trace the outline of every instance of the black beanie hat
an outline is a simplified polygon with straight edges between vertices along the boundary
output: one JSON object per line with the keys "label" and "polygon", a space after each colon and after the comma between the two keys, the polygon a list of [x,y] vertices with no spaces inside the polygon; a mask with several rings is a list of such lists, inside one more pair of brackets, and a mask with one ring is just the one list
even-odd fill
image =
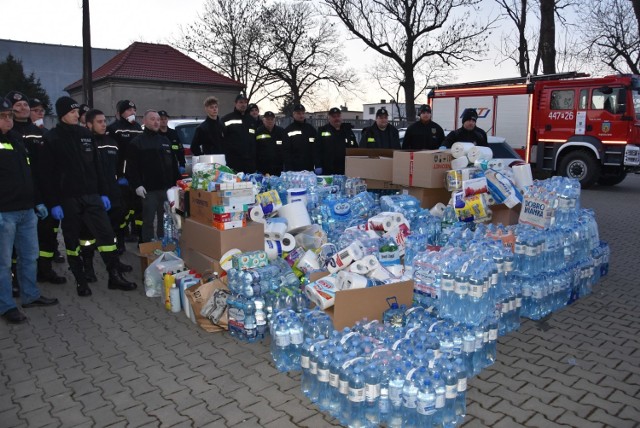
{"label": "black beanie hat", "polygon": [[23,94],[20,92],[16,91],[12,91],[7,94],[5,98],[9,100],[12,104],[13,105],[18,102],[21,101],[25,101],[29,104],[29,99]]}
{"label": "black beanie hat", "polygon": [[122,100],[117,107],[118,111],[118,112],[121,116],[127,109],[132,108],[136,109],[136,104],[129,100]]}
{"label": "black beanie hat", "polygon": [[472,120],[477,121],[478,115],[476,110],[471,108],[468,108],[463,111],[462,116],[462,123],[467,122],[465,121]]}
{"label": "black beanie hat", "polygon": [[56,102],[55,106],[58,117],[60,119],[72,110],[75,109],[79,109],[80,105],[72,98],[67,96],[64,96],[59,98]]}

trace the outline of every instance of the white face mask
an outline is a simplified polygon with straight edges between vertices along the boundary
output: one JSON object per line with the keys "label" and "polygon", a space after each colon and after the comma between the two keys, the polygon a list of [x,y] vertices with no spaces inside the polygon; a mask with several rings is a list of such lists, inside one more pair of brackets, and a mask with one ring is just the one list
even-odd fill
{"label": "white face mask", "polygon": [[131,123],[134,123],[135,121],[135,116],[136,118],[135,114],[132,114],[126,118],[127,121]]}
{"label": "white face mask", "polygon": [[42,118],[40,118],[36,120],[32,123],[38,127],[42,127],[44,123],[44,122]]}

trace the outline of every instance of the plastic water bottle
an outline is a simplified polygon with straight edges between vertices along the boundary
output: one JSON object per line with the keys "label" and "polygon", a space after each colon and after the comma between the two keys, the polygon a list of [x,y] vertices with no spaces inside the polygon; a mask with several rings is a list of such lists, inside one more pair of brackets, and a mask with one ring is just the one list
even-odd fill
{"label": "plastic water bottle", "polygon": [[416,409],[417,403],[418,387],[414,379],[415,367],[407,372],[402,391],[403,415],[403,427],[416,427],[416,422],[417,414]]}
{"label": "plastic water bottle", "polygon": [[466,416],[466,397],[467,381],[468,373],[465,365],[461,359],[456,359],[454,363],[454,367],[456,371],[457,375],[457,395],[455,401],[454,410],[455,408],[456,422],[457,424],[461,424]]}
{"label": "plastic water bottle", "polygon": [[330,366],[331,358],[329,349],[324,349],[317,363],[318,400],[318,405],[321,411],[325,411],[329,410],[331,399],[329,382],[330,378]]}
{"label": "plastic water bottle", "polygon": [[434,371],[432,377],[432,381],[436,395],[436,399],[435,412],[432,419],[433,421],[433,426],[441,427],[444,426],[444,416],[446,401],[446,386],[441,374],[439,371]]}
{"label": "plastic water bottle", "polygon": [[304,336],[302,323],[300,321],[297,316],[293,316],[289,322],[290,342],[288,349],[288,354],[291,366],[291,370],[296,370],[300,368],[300,362],[303,345]]}
{"label": "plastic water bottle", "polygon": [[249,342],[254,342],[257,337],[257,329],[255,313],[256,312],[255,305],[253,300],[249,299],[246,303],[245,308],[245,318],[244,322],[245,340]]}
{"label": "plastic water bottle", "polygon": [[381,391],[380,373],[376,364],[370,364],[367,368],[364,375],[365,381],[365,405],[364,416],[368,427],[378,427],[380,422],[379,402]]}
{"label": "plastic water bottle", "polygon": [[458,380],[456,371],[451,363],[447,363],[444,368],[443,374],[445,385],[445,404],[443,416],[444,427],[454,427],[456,422],[455,405],[456,400]]}
{"label": "plastic water bottle", "polygon": [[391,405],[391,411],[388,420],[388,426],[392,428],[398,428],[403,426],[402,394],[405,378],[401,367],[396,367],[389,381],[389,397]]}
{"label": "plastic water bottle", "polygon": [[364,409],[365,403],[365,380],[360,366],[356,366],[353,371],[353,373],[349,380],[349,389],[348,393],[349,405],[349,427],[365,427]]}
{"label": "plastic water bottle", "polygon": [[301,380],[301,384],[302,392],[308,397],[310,392],[312,381],[312,376],[310,373],[310,358],[313,347],[313,342],[311,338],[306,338],[301,350],[301,354],[300,363],[302,371]]}
{"label": "plastic water bottle", "polygon": [[291,366],[288,353],[288,348],[290,344],[290,336],[288,327],[286,321],[283,319],[279,319],[274,329],[274,337],[271,343],[271,351],[272,357],[277,368],[281,371],[288,371]]}
{"label": "plastic water bottle", "polygon": [[435,413],[436,397],[435,390],[430,379],[425,379],[422,384],[417,396],[417,414],[416,425],[419,427],[429,427],[433,426],[433,416]]}
{"label": "plastic water bottle", "polygon": [[[340,370],[347,357],[347,355],[338,348],[333,355],[329,367],[329,388],[327,388],[328,400],[329,400],[328,411],[334,418],[338,418],[342,411],[341,404],[342,403],[339,390],[340,382]],[[323,398],[321,395],[320,399],[322,402]]]}

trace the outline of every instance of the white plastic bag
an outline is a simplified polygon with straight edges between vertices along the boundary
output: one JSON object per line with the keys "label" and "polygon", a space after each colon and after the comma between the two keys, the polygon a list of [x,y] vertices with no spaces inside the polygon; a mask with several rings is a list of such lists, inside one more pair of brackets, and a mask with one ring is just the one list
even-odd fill
{"label": "white plastic bag", "polygon": [[163,275],[168,272],[175,272],[184,269],[184,261],[172,252],[163,252],[160,256],[151,263],[146,269],[144,273],[144,280],[145,290],[147,297],[159,297],[163,296]]}

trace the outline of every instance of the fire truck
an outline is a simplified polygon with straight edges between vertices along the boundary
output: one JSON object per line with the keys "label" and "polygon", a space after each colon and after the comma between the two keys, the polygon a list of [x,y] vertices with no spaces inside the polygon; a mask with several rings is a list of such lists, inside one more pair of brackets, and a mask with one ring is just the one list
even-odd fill
{"label": "fire truck", "polygon": [[464,108],[475,108],[478,113],[477,126],[483,129],[491,136],[501,137],[537,171],[557,174],[579,179],[584,189],[593,185],[614,185],[622,182],[629,172],[640,173],[640,75],[615,75],[603,77],[590,77],[586,74],[573,72],[567,73],[438,86],[430,90],[428,95],[433,111],[433,120],[449,131],[461,126],[460,119]]}

